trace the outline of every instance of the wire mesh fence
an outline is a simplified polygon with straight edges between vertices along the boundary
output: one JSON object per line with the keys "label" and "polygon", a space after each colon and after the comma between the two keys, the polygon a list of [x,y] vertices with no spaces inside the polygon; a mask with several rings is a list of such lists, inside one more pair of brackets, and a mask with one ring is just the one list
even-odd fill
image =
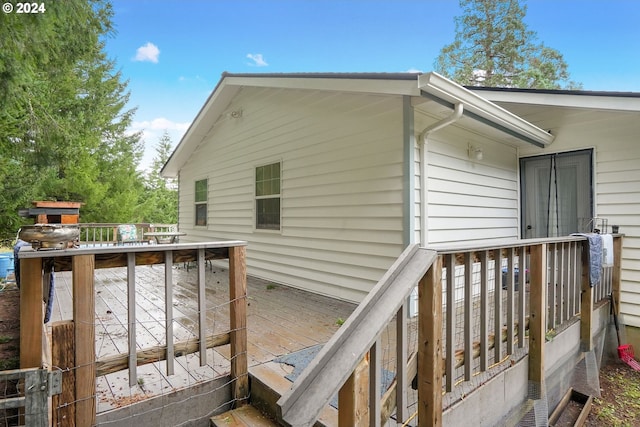
{"label": "wire mesh fence", "polygon": [[[528,246],[522,246],[501,248],[489,251],[466,251],[445,253],[442,274],[443,362],[445,371],[443,383],[443,411],[461,401],[492,378],[527,356],[529,350],[530,282],[531,261]],[[545,309],[547,321],[545,339],[550,340],[580,315],[584,267],[582,253],[584,241],[576,239],[547,245],[545,272],[547,284]],[[605,300],[612,291],[613,281],[613,266],[604,266],[602,270],[602,279],[593,287],[593,304]],[[539,389],[537,397],[530,393],[532,408],[530,424],[525,418],[522,425],[540,425],[541,414],[547,407],[545,389]],[[417,352],[416,318],[409,321],[408,355]],[[385,369],[395,373],[397,368],[392,342],[388,342],[385,351]],[[409,414],[415,415],[417,402],[416,390],[410,390]],[[395,326],[390,324],[382,336],[384,341],[394,336]],[[418,425],[418,420],[414,418],[405,425]],[[388,425],[406,421],[393,419]],[[416,304],[417,293],[409,303]]]}
{"label": "wire mesh fence", "polygon": [[[179,262],[166,268],[163,264],[135,267],[133,286],[130,269],[108,268],[96,270],[95,295],[95,349],[97,360],[91,368],[96,378],[95,389],[91,395],[78,399],[73,396],[54,396],[51,424],[64,426],[73,406],[91,404],[104,425],[128,425],[146,416],[163,420],[159,425],[183,425],[208,414],[188,413],[178,420],[179,408],[186,403],[191,407],[198,407],[202,399],[212,400],[207,409],[211,415],[233,406],[235,399],[231,392],[242,379],[229,379],[234,363],[266,350],[267,345],[258,339],[238,353],[232,349],[230,336],[240,331],[246,334],[246,325],[235,329],[232,324],[232,307],[239,301],[229,293],[229,271],[203,263],[192,269]],[[444,370],[443,409],[453,405],[527,354],[527,330],[529,311],[529,271],[531,263],[527,246],[520,246],[486,251],[445,252],[442,274],[443,362]],[[579,313],[582,270],[579,241],[547,245],[547,332],[550,338],[556,330]],[[406,348],[406,357],[416,354],[418,347],[418,317],[406,318],[406,332],[401,332],[397,316],[380,335],[381,357],[381,388],[383,394],[394,381],[398,372],[399,353],[396,348],[399,332],[407,335],[400,340]],[[73,272],[57,273],[53,321],[73,318]],[[388,425],[399,423],[417,425],[417,394],[408,378],[406,408],[392,411]],[[51,369],[74,381],[87,366],[55,363],[53,354],[47,356]],[[594,293],[596,301],[611,293],[613,274],[609,268]],[[172,272],[171,287],[166,284],[168,270]],[[190,388],[188,395],[179,391]],[[265,283],[266,289],[276,285]],[[407,308],[416,302],[410,299]],[[149,404],[154,399],[159,405]],[[239,297],[248,303],[246,296]]]}
{"label": "wire mesh fence", "polygon": [[[184,420],[205,417],[218,407],[231,406],[234,401],[248,399],[248,385],[246,328],[247,304],[243,242],[222,244],[169,246],[149,245],[123,248],[103,247],[27,253],[26,273],[20,282],[23,298],[21,312],[39,311],[42,279],[37,274],[39,265],[53,265],[57,267],[50,284],[55,291],[47,294],[46,307],[53,307],[52,322],[42,325],[42,316],[34,315],[32,320],[22,315],[24,326],[36,338],[42,337],[42,343],[24,338],[21,359],[27,365],[43,366],[62,377],[62,391],[53,395],[48,425],[95,425],[96,415],[125,408],[129,411],[128,423],[154,411],[164,412],[176,402],[197,399],[202,395],[215,394],[217,399],[200,406],[204,411],[182,411],[181,418],[173,416],[181,411],[171,411],[160,425],[180,425]],[[208,259],[229,259],[229,267],[225,274],[212,268]],[[186,267],[194,258],[197,266],[190,271]],[[192,394],[179,394],[185,388],[193,388]],[[127,411],[121,411],[119,417],[126,416]]]}

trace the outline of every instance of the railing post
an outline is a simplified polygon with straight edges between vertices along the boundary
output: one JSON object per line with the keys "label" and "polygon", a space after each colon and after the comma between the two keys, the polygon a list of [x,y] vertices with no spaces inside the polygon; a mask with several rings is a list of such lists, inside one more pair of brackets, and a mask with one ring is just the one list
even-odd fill
{"label": "railing post", "polygon": [[246,258],[246,247],[242,246],[229,247],[230,324],[231,379],[234,383],[232,391],[232,396],[238,405],[245,404],[249,394],[247,348],[247,305]]}
{"label": "railing post", "polygon": [[[437,427],[442,425],[442,379],[443,375],[442,362],[442,327],[443,323],[442,306],[442,257],[438,256],[424,277],[420,280],[418,288],[419,319],[418,330],[418,418],[420,425]],[[450,353],[447,357],[454,357]]]}
{"label": "railing post", "polygon": [[94,255],[78,255],[72,257],[73,316],[75,329],[76,399],[76,426],[94,426],[96,421],[96,410],[95,391],[96,387],[95,366],[95,326]]}
{"label": "railing post", "polygon": [[580,318],[580,333],[581,341],[580,345],[583,352],[588,352],[593,348],[592,331],[593,296],[593,289],[590,283],[590,273],[589,250],[587,240],[581,242],[581,262],[582,266],[581,283]]}
{"label": "railing post", "polygon": [[[206,307],[206,286],[205,263],[205,253],[204,248],[197,249],[197,277],[198,313],[198,326],[200,366],[206,366],[206,361],[206,322],[207,318]],[[230,290],[231,312],[231,327],[232,334],[235,329],[234,324],[234,302],[236,299],[233,295],[236,290],[235,275],[232,280],[230,276]],[[232,358],[232,364],[235,357],[234,344],[231,345]],[[229,275],[232,275],[232,268],[230,267]],[[230,248],[230,265],[232,257]],[[232,366],[232,376],[233,374],[233,364]],[[244,324],[246,327],[246,320]]]}
{"label": "railing post", "polygon": [[43,363],[42,357],[43,351],[43,322],[44,318],[43,309],[43,293],[42,258],[34,258],[20,260],[20,368],[41,368]]}
{"label": "railing post", "polygon": [[[408,356],[407,344],[408,340],[407,325],[407,305],[405,302],[399,309],[396,315],[396,334],[397,338],[396,351],[397,368],[396,381],[396,417],[402,420],[406,419],[408,415],[407,404],[407,381],[412,380],[413,376],[409,377],[407,370],[407,366],[405,362]],[[386,415],[383,424],[386,422]]]}
{"label": "railing post", "polygon": [[369,352],[370,357],[369,376],[369,427],[380,427],[382,423],[380,418],[381,410],[381,377],[382,351],[380,339],[379,337],[371,348]]}
{"label": "railing post", "polygon": [[173,251],[165,251],[165,313],[166,321],[165,325],[166,345],[167,349],[166,354],[166,367],[167,375],[174,375],[174,335],[173,330],[174,326],[173,303]]}
{"label": "railing post", "polygon": [[546,331],[546,312],[547,266],[547,244],[539,244],[531,247],[530,260],[530,320],[529,325],[530,329],[529,350],[529,377],[530,389],[530,397],[534,399],[539,399],[543,394],[545,380],[544,351]]}
{"label": "railing post", "polygon": [[367,353],[364,358],[360,361],[356,368],[340,389],[338,393],[338,427],[367,427],[369,424],[369,390],[368,386],[369,382],[369,353]]}
{"label": "railing post", "polygon": [[61,393],[56,395],[52,396],[52,419],[56,427],[70,427],[75,426],[75,365],[75,337],[74,324],[73,320],[63,321],[52,323],[52,366],[62,371],[62,382]]}
{"label": "railing post", "polygon": [[613,247],[614,245],[614,262],[612,274],[612,293],[617,307],[615,307],[616,313],[619,313],[619,304],[621,296],[620,294],[621,286],[621,264],[623,244],[623,238],[620,234],[619,236],[614,236],[613,241],[614,239]]}

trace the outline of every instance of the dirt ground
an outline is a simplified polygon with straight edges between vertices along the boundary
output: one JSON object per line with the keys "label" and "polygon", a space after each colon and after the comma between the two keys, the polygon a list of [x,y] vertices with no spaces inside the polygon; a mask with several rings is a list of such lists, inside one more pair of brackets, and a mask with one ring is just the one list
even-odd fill
{"label": "dirt ground", "polygon": [[[10,285],[0,292],[0,370],[15,369],[19,367],[19,291],[14,285]],[[5,410],[0,410],[0,427],[11,426],[18,425],[17,409],[9,409]],[[0,398],[11,397],[17,397],[17,383],[14,381],[0,381]],[[0,289],[2,289],[3,284],[1,284]]]}
{"label": "dirt ground", "polygon": [[[585,425],[591,427],[640,427],[640,372],[619,361],[603,367],[600,372],[601,398],[594,399],[593,405]],[[13,369],[19,367],[19,291],[15,285],[10,284],[4,290],[0,291],[0,370]],[[6,386],[0,385],[0,399],[8,391]],[[4,420],[0,420],[1,427]]]}
{"label": "dirt ground", "polygon": [[621,361],[617,361],[604,367],[600,371],[600,378],[601,398],[595,398],[585,426],[594,427],[640,427],[640,372],[633,369]]}
{"label": "dirt ground", "polygon": [[2,291],[0,291],[0,370],[14,369],[19,367],[19,335],[20,331],[19,320],[19,291],[15,285],[10,284]]}

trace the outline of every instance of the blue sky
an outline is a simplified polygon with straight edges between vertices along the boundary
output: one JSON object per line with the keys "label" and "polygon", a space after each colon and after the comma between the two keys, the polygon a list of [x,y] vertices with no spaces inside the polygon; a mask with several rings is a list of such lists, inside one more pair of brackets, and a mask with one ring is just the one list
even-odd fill
{"label": "blue sky", "polygon": [[[285,72],[381,72],[430,71],[441,48],[455,39],[454,17],[461,14],[457,0],[175,0],[113,0],[115,34],[106,41],[107,53],[128,81],[131,94],[129,108],[137,108],[132,130],[143,130],[146,149],[143,167],[149,164],[155,152],[154,147],[163,131],[167,130],[176,145],[216,84],[224,71],[239,73]],[[640,92],[640,0],[529,0],[525,24],[536,33],[539,41],[560,51],[568,64],[572,79],[582,83],[585,90]]]}

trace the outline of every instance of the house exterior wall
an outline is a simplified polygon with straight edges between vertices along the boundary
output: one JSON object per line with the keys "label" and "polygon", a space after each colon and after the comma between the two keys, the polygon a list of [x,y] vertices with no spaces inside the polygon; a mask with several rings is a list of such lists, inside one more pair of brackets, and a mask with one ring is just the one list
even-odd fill
{"label": "house exterior wall", "polygon": [[[351,301],[361,300],[403,250],[403,125],[401,96],[345,95],[327,91],[266,89],[245,87],[236,96],[224,115],[217,122],[180,171],[179,226],[190,239],[207,240],[228,238],[248,240],[247,259],[249,274],[277,282]],[[281,231],[255,230],[254,167],[281,161]],[[194,226],[195,181],[208,178],[208,226]]]}
{"label": "house exterior wall", "polygon": [[[427,202],[428,229],[427,236],[429,245],[450,244],[472,245],[518,239],[518,202],[517,149],[465,131],[458,127],[451,127],[433,135],[427,142],[428,151],[427,160],[428,187]],[[482,159],[470,158],[468,152],[469,144],[482,150],[483,154]]]}
{"label": "house exterior wall", "polygon": [[[559,130],[555,142],[543,152],[548,153],[593,148],[594,152],[595,189],[594,193],[595,205],[595,216],[607,219],[609,225],[619,225],[620,233],[624,233],[622,256],[621,293],[621,323],[640,328],[640,148],[636,132],[631,130],[637,120],[624,115],[613,117],[609,114],[607,119],[594,120],[565,125]],[[521,152],[522,156],[540,154],[542,150],[532,148]]]}

